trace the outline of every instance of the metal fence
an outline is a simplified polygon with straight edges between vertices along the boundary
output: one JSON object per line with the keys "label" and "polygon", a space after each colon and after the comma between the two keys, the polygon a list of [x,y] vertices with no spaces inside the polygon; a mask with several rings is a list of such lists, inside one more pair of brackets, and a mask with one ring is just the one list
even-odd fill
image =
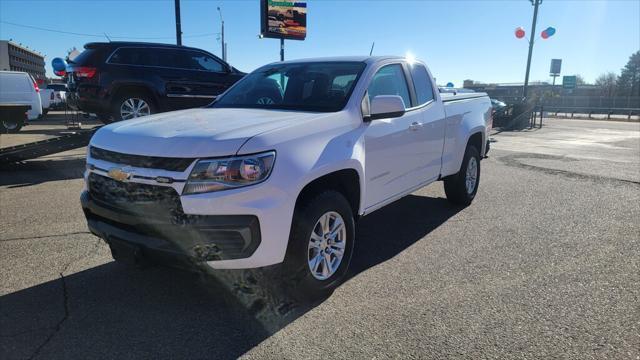
{"label": "metal fence", "polygon": [[[607,97],[585,96],[560,96],[556,97],[544,97],[538,100],[538,103],[545,105],[560,107],[571,107],[600,108],[640,108],[640,97]],[[502,97],[498,96],[497,99],[503,101],[508,104],[514,104],[520,102],[523,98],[514,96]]]}
{"label": "metal fence", "polygon": [[565,107],[581,107],[597,109],[600,108],[625,108],[629,109],[636,108],[640,108],[640,97],[604,97],[582,96],[562,96],[558,97],[542,98],[540,103],[546,106]]}

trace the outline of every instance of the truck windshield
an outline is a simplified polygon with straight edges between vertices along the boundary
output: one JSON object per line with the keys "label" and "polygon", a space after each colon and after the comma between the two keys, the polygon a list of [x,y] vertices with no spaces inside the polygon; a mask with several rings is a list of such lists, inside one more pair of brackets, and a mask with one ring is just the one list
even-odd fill
{"label": "truck windshield", "polygon": [[359,77],[365,67],[365,62],[305,62],[303,63],[273,64],[258,69],[245,77],[226,93],[215,101],[211,106],[215,108],[252,108],[275,109],[326,112],[335,112],[344,108]]}

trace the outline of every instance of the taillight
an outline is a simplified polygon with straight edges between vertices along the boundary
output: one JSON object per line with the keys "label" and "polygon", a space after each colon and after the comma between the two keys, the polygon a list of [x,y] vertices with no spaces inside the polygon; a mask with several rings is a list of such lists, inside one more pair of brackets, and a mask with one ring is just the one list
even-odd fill
{"label": "taillight", "polygon": [[40,90],[36,82],[34,80],[33,84],[35,92],[38,93],[40,92]]}
{"label": "taillight", "polygon": [[65,76],[66,72],[65,70],[61,70],[59,71],[54,71],[54,74],[58,76]]}
{"label": "taillight", "polygon": [[78,67],[73,69],[77,78],[93,78],[97,71],[98,70],[94,67]]}

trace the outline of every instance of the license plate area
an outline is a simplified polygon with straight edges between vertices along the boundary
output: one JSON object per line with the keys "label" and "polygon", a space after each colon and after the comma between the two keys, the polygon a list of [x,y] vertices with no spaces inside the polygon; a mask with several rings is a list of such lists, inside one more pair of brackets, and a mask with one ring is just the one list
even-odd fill
{"label": "license plate area", "polygon": [[142,259],[142,249],[140,246],[126,242],[114,237],[110,237],[108,241],[112,254],[113,258],[117,261],[129,265],[136,266],[141,265]]}

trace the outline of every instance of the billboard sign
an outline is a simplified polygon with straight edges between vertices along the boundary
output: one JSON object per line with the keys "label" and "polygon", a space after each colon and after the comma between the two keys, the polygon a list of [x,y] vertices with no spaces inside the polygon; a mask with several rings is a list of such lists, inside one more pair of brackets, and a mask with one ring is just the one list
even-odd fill
{"label": "billboard sign", "polygon": [[306,25],[307,15],[307,0],[290,1],[280,0],[261,0],[261,36],[269,38],[277,38],[297,40],[304,40],[306,36],[307,24]]}
{"label": "billboard sign", "polygon": [[550,71],[550,75],[558,75],[561,73],[561,69],[562,59],[553,59],[551,60]]}
{"label": "billboard sign", "polygon": [[563,76],[563,81],[562,85],[564,89],[575,89],[577,85],[577,77],[575,76]]}

